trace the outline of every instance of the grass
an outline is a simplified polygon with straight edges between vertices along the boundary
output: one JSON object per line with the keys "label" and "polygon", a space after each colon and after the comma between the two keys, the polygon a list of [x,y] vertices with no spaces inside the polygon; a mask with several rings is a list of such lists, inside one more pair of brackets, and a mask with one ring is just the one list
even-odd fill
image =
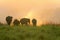
{"label": "grass", "polygon": [[7,25],[0,25],[0,40],[60,40],[60,26],[52,25],[43,25],[39,27],[27,26],[13,26],[11,27]]}

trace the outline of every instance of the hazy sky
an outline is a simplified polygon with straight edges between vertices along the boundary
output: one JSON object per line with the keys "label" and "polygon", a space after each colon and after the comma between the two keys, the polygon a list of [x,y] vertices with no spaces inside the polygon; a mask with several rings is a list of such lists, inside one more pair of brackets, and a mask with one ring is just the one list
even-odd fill
{"label": "hazy sky", "polygon": [[27,17],[31,19],[34,18],[36,18],[38,20],[38,24],[41,23],[39,24],[43,23],[51,21],[50,22],[60,23],[60,0],[0,0],[0,21],[5,23],[5,17],[9,15],[13,16],[15,18],[19,19],[23,17]]}

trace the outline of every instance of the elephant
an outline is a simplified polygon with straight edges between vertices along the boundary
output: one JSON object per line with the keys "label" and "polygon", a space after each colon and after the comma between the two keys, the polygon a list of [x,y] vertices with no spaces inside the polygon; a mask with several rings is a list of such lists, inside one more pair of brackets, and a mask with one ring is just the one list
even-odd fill
{"label": "elephant", "polygon": [[36,19],[32,19],[32,23],[34,27],[35,25],[36,27],[37,21]]}
{"label": "elephant", "polygon": [[16,19],[13,21],[14,26],[15,25],[19,25],[20,23],[20,21]]}
{"label": "elephant", "polygon": [[20,21],[20,24],[25,25],[31,24],[30,23],[30,19],[26,18],[22,18]]}
{"label": "elephant", "polygon": [[13,16],[12,18],[12,16],[7,16],[6,19],[7,24],[10,25],[12,21]]}

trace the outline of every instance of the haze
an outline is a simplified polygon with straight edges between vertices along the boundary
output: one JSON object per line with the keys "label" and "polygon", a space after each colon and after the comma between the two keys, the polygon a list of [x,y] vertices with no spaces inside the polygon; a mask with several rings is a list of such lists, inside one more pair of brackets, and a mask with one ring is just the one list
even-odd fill
{"label": "haze", "polygon": [[39,26],[41,24],[43,24],[47,22],[51,22],[58,23],[59,25],[60,21],[60,0],[0,0],[0,22],[6,23],[5,18],[5,17],[9,15],[14,17],[14,19],[18,18],[16,19],[22,19],[20,18],[26,17],[31,19],[36,18],[38,22]]}

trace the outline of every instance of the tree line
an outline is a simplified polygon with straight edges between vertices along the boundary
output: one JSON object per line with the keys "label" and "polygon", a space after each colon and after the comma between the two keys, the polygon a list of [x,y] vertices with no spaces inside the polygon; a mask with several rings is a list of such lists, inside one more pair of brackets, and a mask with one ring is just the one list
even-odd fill
{"label": "tree line", "polygon": [[[18,25],[21,24],[22,25],[26,25],[26,26],[30,24],[30,19],[28,18],[21,18],[20,21],[18,19],[14,19],[13,23],[14,25]],[[7,16],[6,19],[7,24],[10,25],[12,21],[13,17],[11,16]],[[32,21],[31,21],[34,27],[35,26],[37,25],[37,20],[36,19],[32,19]]]}

